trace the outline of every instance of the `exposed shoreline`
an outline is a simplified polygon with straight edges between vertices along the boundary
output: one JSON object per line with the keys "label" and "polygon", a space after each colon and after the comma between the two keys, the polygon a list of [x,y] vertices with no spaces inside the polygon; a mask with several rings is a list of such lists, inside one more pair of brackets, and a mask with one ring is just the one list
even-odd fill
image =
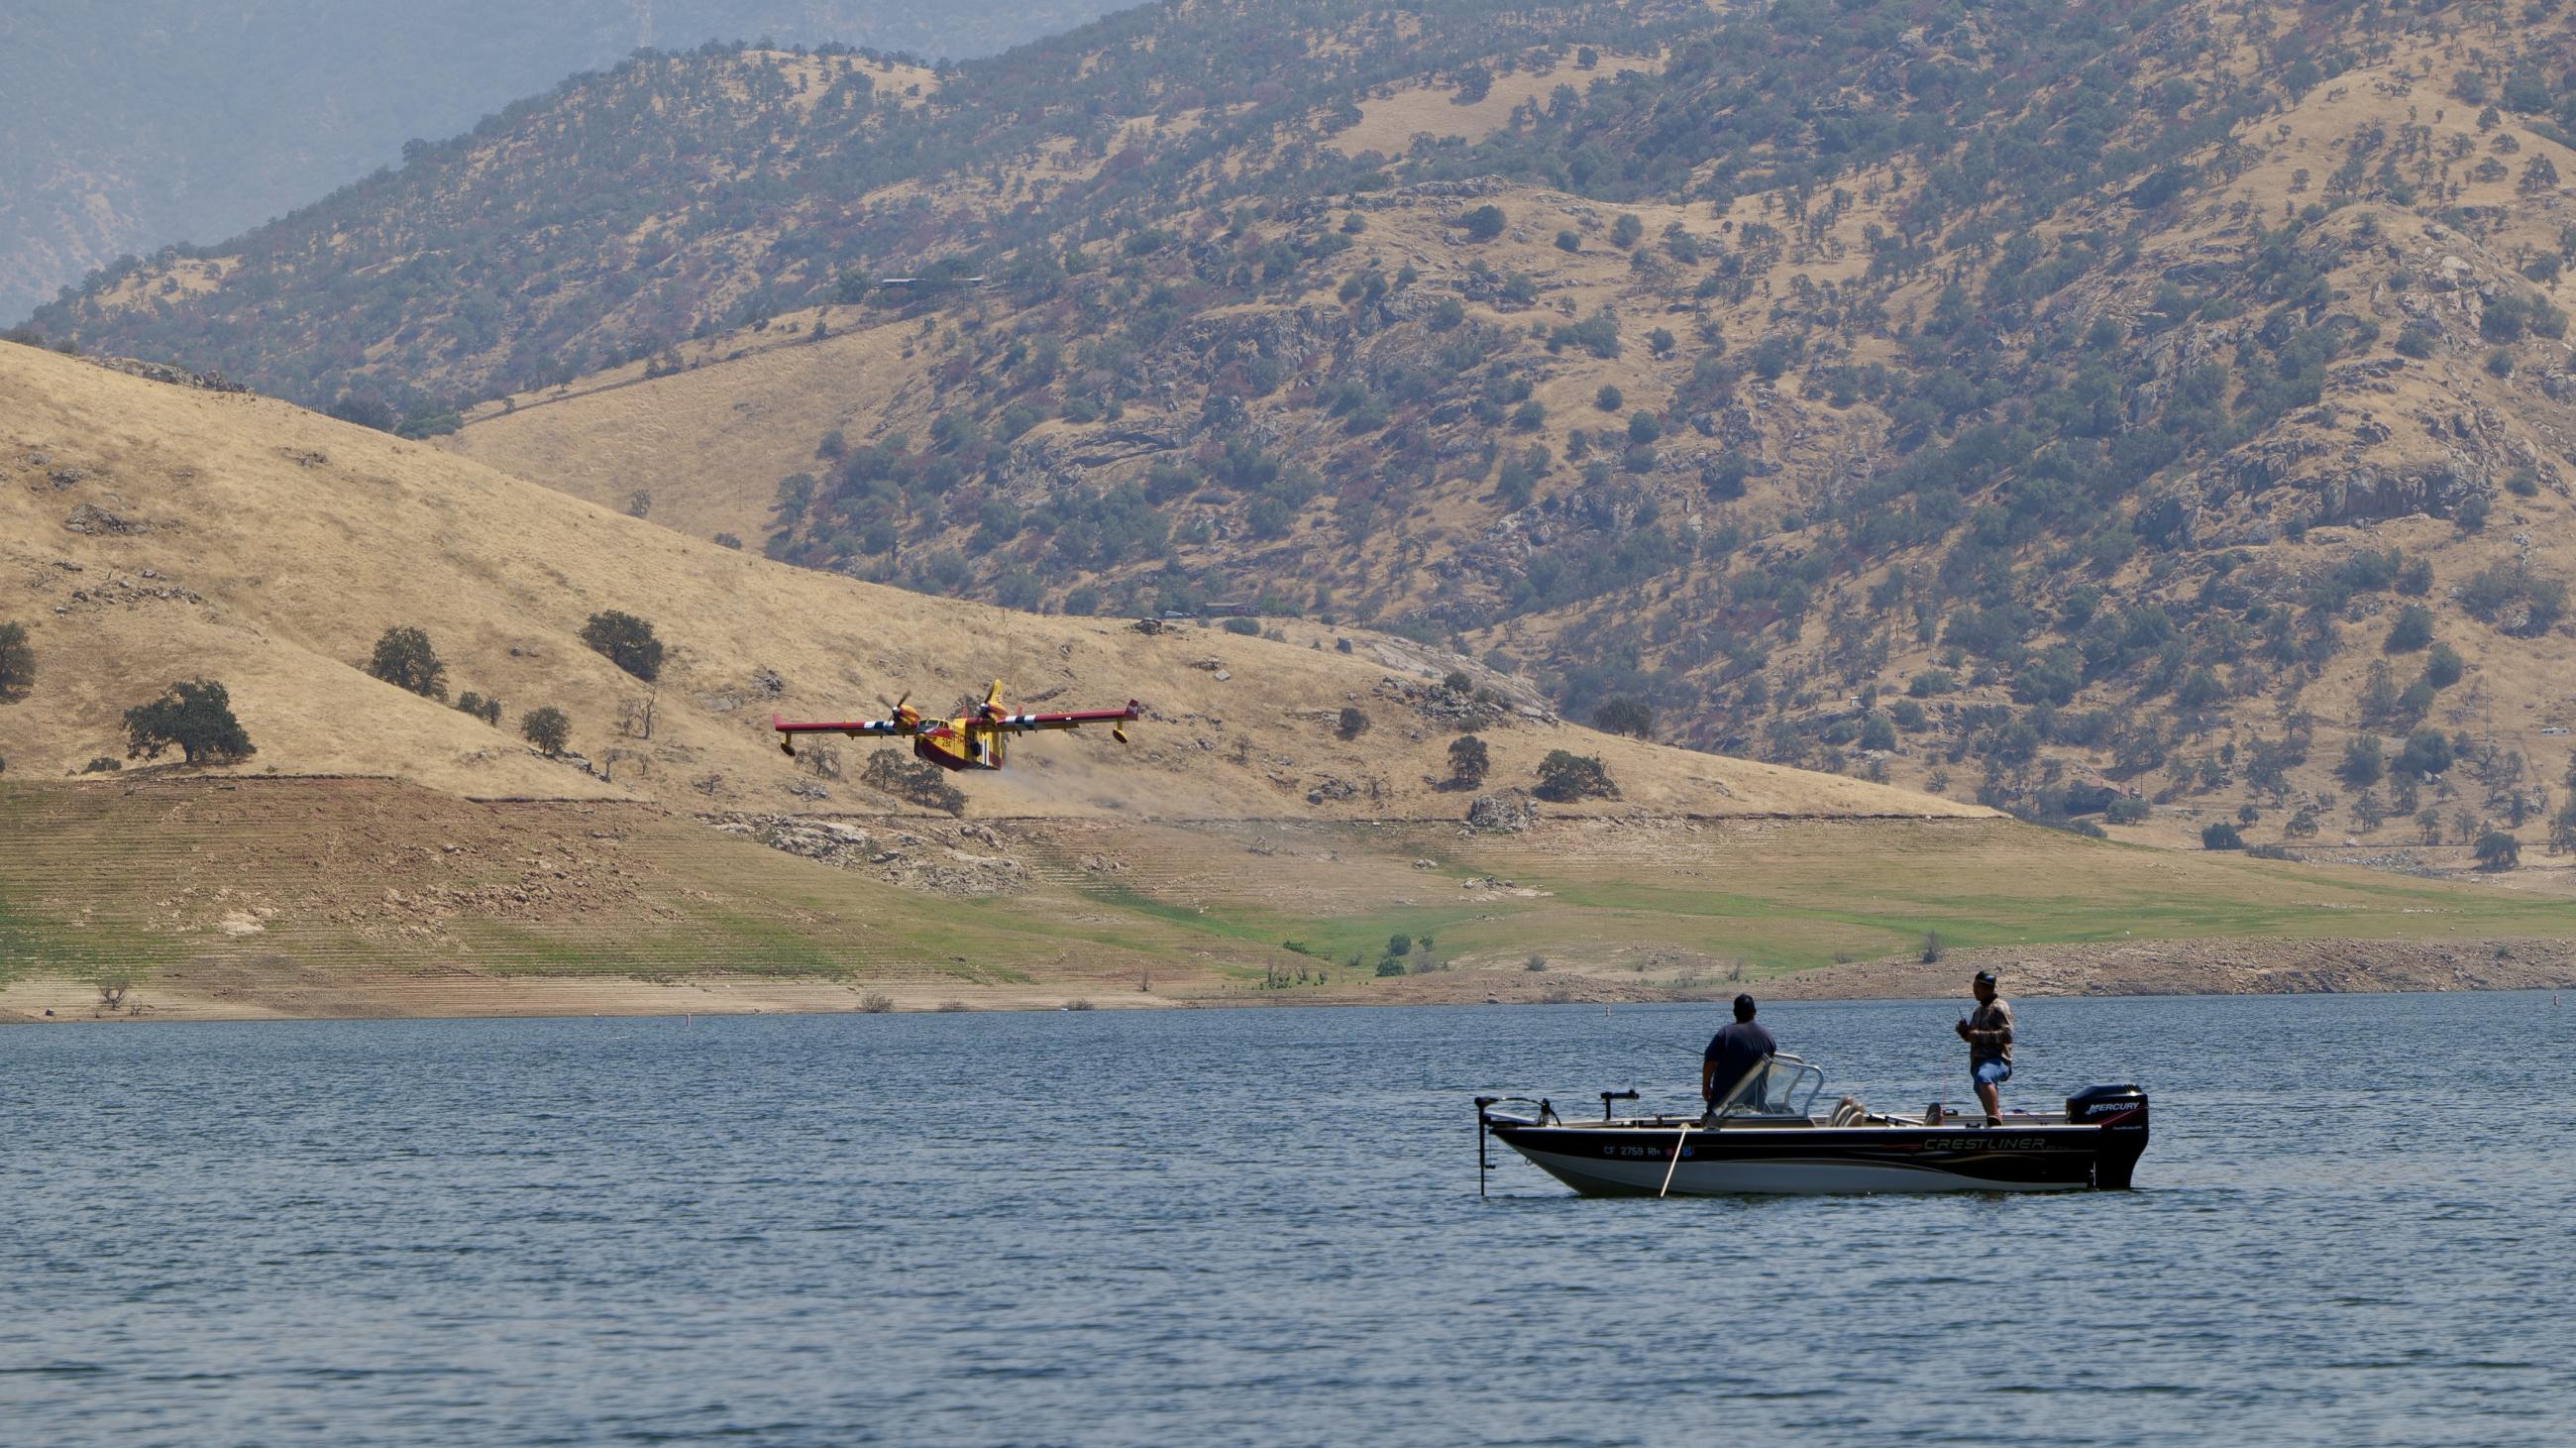
{"label": "exposed shoreline", "polygon": [[761,976],[718,972],[652,979],[600,974],[522,975],[455,970],[346,972],[307,968],[178,967],[139,976],[117,1006],[104,1002],[94,979],[28,975],[0,985],[0,1023],[501,1018],[1091,1009],[1188,1009],[1334,1005],[1639,1004],[1721,1000],[1740,990],[1780,1000],[1932,999],[1961,995],[1967,976],[1984,967],[2001,971],[2008,997],[2363,993],[2576,989],[2576,942],[2557,938],[2438,942],[2320,940],[2186,941],[1956,952],[1941,959],[1860,962],[1740,981],[1712,980],[1681,989],[1599,972],[1532,973],[1516,967],[1461,968],[1346,987],[1268,991],[1196,980],[1144,991],[1128,980],[1078,979],[982,987],[939,978],[903,981]]}

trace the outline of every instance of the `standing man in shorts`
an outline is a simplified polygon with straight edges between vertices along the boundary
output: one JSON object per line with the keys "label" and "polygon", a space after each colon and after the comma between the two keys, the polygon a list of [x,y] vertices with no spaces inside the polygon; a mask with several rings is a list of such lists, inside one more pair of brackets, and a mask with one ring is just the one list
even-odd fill
{"label": "standing man in shorts", "polygon": [[1970,1045],[1970,1064],[1976,1095],[1986,1114],[1986,1125],[2002,1125],[1998,1089],[2012,1074],[2013,1015],[2010,1006],[1998,996],[1995,975],[1990,971],[1979,971],[1971,984],[1977,1006],[1954,1027],[1956,1034]]}

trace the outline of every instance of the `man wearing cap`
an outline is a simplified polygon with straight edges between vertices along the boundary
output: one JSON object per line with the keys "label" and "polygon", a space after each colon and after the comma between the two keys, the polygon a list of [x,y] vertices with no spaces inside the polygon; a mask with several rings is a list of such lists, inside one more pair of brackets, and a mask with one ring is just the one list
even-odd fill
{"label": "man wearing cap", "polygon": [[1989,1127],[2002,1125],[1998,1086],[2012,1074],[2013,1014],[2008,1004],[1998,997],[1996,976],[1990,971],[1979,971],[1971,984],[1977,1006],[1957,1023],[1954,1031],[1970,1045],[1972,1078]]}
{"label": "man wearing cap", "polygon": [[1703,1056],[1702,1096],[1712,1111],[1725,1093],[1732,1090],[1755,1065],[1777,1052],[1776,1041],[1768,1030],[1754,1021],[1757,1006],[1750,994],[1739,994],[1733,1001],[1734,1021],[1713,1035]]}

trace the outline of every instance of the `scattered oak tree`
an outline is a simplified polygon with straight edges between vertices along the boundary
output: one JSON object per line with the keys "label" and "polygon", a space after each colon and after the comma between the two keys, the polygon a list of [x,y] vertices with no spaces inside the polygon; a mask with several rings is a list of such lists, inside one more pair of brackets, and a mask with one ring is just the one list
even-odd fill
{"label": "scattered oak tree", "polygon": [[1609,700],[1594,715],[1594,726],[1603,732],[1643,739],[1651,737],[1652,711],[1646,703],[1630,698],[1620,697]]}
{"label": "scattered oak tree", "polygon": [[2390,768],[2394,773],[2415,777],[2436,775],[2449,771],[2454,761],[2453,743],[2437,729],[2426,728],[2413,731]]}
{"label": "scattered oak tree", "polygon": [[14,702],[25,697],[32,684],[36,670],[34,655],[24,623],[0,623],[0,702]]}
{"label": "scattered oak tree", "polygon": [[2508,871],[2517,868],[2519,863],[2519,841],[2514,835],[2500,830],[2489,830],[2478,837],[2473,849],[2480,870],[2494,872]]}
{"label": "scattered oak tree", "polygon": [[1562,749],[1549,751],[1536,770],[1538,782],[1531,792],[1538,797],[1554,802],[1568,802],[1589,797],[1618,799],[1619,793],[1601,760],[1593,756],[1579,756]]}
{"label": "scattered oak tree", "polygon": [[1447,748],[1452,782],[1460,788],[1473,788],[1482,783],[1490,770],[1490,751],[1485,742],[1477,736],[1470,734],[1455,739]]}
{"label": "scattered oak tree", "polygon": [[648,682],[656,680],[663,659],[664,647],[647,620],[614,610],[591,614],[581,633],[583,643],[638,679]]}
{"label": "scattered oak tree", "polygon": [[128,758],[154,759],[171,746],[181,750],[185,764],[226,764],[249,757],[256,750],[229,706],[228,692],[220,682],[202,679],[173,683],[160,698],[127,710],[123,718],[129,744]]}
{"label": "scattered oak tree", "polygon": [[424,631],[416,627],[397,626],[388,628],[378,640],[366,671],[373,677],[426,698],[446,699],[445,668]]}
{"label": "scattered oak tree", "polygon": [[520,722],[521,735],[550,758],[560,755],[568,744],[570,723],[568,716],[561,710],[552,706],[542,706],[524,714]]}
{"label": "scattered oak tree", "polygon": [[883,793],[953,815],[963,815],[967,799],[963,791],[948,783],[939,767],[890,749],[880,749],[871,754],[859,777],[864,785]]}
{"label": "scattered oak tree", "polygon": [[479,719],[488,725],[497,727],[503,711],[501,701],[496,697],[486,697],[474,691],[467,691],[460,695],[455,705],[457,709]]}

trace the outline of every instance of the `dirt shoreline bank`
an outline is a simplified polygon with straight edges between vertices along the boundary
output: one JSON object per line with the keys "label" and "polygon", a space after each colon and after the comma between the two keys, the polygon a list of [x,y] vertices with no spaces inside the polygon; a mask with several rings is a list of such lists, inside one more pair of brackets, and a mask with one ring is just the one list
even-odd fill
{"label": "dirt shoreline bank", "polygon": [[1861,962],[1739,981],[1710,980],[1679,988],[1598,972],[1535,973],[1498,963],[1342,987],[1273,991],[1196,980],[1151,990],[1098,979],[974,987],[950,980],[872,981],[717,974],[650,979],[599,975],[499,975],[460,970],[348,972],[313,969],[177,968],[138,978],[117,1006],[104,1003],[94,980],[64,976],[28,976],[0,985],[0,1024],[157,1020],[213,1021],[859,1013],[873,1011],[1233,1008],[1312,1005],[1637,1004],[1724,1000],[1742,989],[1768,1000],[1939,999],[1963,994],[1966,978],[1981,967],[2001,972],[2008,997],[2432,992],[2458,990],[2576,989],[2576,942],[2560,938],[2433,942],[2330,941],[2190,941],[1956,952],[1941,959]]}

